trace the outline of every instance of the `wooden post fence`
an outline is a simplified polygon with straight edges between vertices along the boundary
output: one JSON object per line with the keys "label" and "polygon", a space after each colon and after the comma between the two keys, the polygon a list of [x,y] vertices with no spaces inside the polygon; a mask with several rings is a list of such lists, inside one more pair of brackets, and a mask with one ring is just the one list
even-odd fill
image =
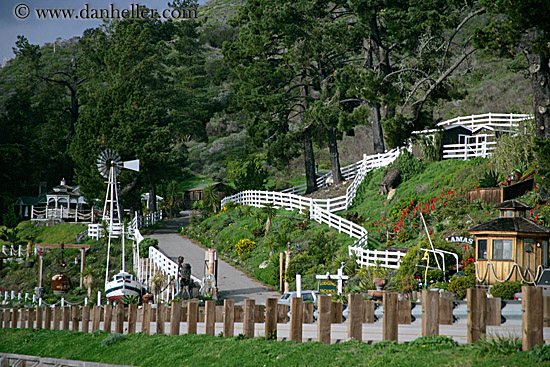
{"label": "wooden post fence", "polygon": [[88,333],[89,331],[90,311],[90,307],[88,306],[83,306],[82,311],[82,332]]}
{"label": "wooden post fence", "polygon": [[124,330],[124,305],[120,302],[118,302],[116,306],[115,313],[115,333],[123,334]]}
{"label": "wooden post fence", "polygon": [[318,304],[317,337],[318,341],[326,344],[330,344],[331,340],[331,302],[331,296],[320,295],[318,298]]}
{"label": "wooden post fence", "polygon": [[141,331],[145,334],[150,334],[151,313],[151,304],[145,302],[142,306],[141,328]]}
{"label": "wooden post fence", "polygon": [[61,315],[61,307],[54,307],[53,312],[53,328],[54,330],[58,330],[60,329]]}
{"label": "wooden post fence", "polygon": [[522,288],[522,309],[523,313],[522,318],[522,351],[530,351],[535,345],[544,346],[543,335],[543,303],[542,288],[533,286],[524,285]]}
{"label": "wooden post fence", "polygon": [[348,306],[349,310],[348,319],[348,339],[354,339],[358,341],[362,341],[362,335],[363,313],[363,300],[361,294],[350,294],[348,297]]}
{"label": "wooden post fence", "polygon": [[44,310],[44,329],[51,329],[52,311],[52,310],[50,307],[46,306]]}
{"label": "wooden post fence", "polygon": [[158,304],[157,305],[157,317],[156,326],[157,326],[156,330],[155,330],[158,335],[163,335],[164,333],[164,328],[166,321],[166,316],[165,314],[166,310],[166,306],[164,303],[160,303]]}
{"label": "wooden post fence", "polygon": [[18,319],[19,315],[18,314],[19,310],[17,309],[12,309],[11,312],[11,328],[17,328]]}
{"label": "wooden post fence", "polygon": [[61,308],[62,314],[62,329],[65,330],[69,330],[70,326],[71,313],[70,306],[65,306]]}
{"label": "wooden post fence", "polygon": [[467,329],[468,343],[473,343],[486,337],[486,313],[487,309],[486,302],[487,297],[484,290],[477,288],[469,288],[467,291],[467,308],[468,312],[467,323]]}
{"label": "wooden post fence", "polygon": [[92,332],[98,331],[100,327],[101,311],[101,306],[95,304],[92,310]]}
{"label": "wooden post fence", "polygon": [[452,299],[448,298],[440,298],[439,301],[439,324],[448,325],[452,325],[453,323],[453,303]]}
{"label": "wooden post fence", "polygon": [[29,308],[28,310],[27,327],[28,328],[32,329],[34,328],[35,310],[34,308]]}
{"label": "wooden post fence", "polygon": [[234,323],[235,319],[234,308],[234,300],[226,299],[224,300],[223,325],[223,335],[227,337],[234,337]]}
{"label": "wooden post fence", "polygon": [[41,307],[37,307],[36,310],[36,328],[38,329],[42,329],[43,327],[43,310],[45,310]]}
{"label": "wooden post fence", "polygon": [[104,308],[104,323],[103,327],[104,331],[110,333],[112,328],[112,306],[111,304],[107,304]]}
{"label": "wooden post fence", "polygon": [[246,299],[244,302],[244,321],[243,325],[245,337],[250,338],[254,338],[254,329],[255,327],[254,322],[255,304],[255,300],[251,299]]}
{"label": "wooden post fence", "polygon": [[286,324],[287,322],[288,314],[289,310],[289,306],[280,304],[278,304],[277,307],[277,322],[280,323]]}
{"label": "wooden post fence", "polygon": [[375,321],[375,313],[374,315],[375,307],[375,302],[371,300],[366,300],[365,299],[363,308],[364,310],[363,322],[366,323],[374,323]]}
{"label": "wooden post fence", "polygon": [[74,331],[79,331],[79,310],[80,310],[79,306],[72,306],[71,311],[71,330]]}
{"label": "wooden post fence", "polygon": [[423,290],[422,293],[422,336],[439,336],[439,292],[435,291]]}
{"label": "wooden post fence", "polygon": [[265,338],[269,340],[277,340],[277,302],[278,302],[277,298],[267,298],[266,301],[265,329]]}
{"label": "wooden post fence", "polygon": [[197,330],[198,310],[198,302],[196,301],[189,301],[187,304],[187,334],[197,334]]}
{"label": "wooden post fence", "polygon": [[314,304],[310,302],[306,303],[304,303],[303,308],[303,323],[306,324],[311,324],[313,323],[314,315]]}
{"label": "wooden post fence", "polygon": [[546,327],[550,327],[550,296],[544,296],[543,299],[543,326]]}
{"label": "wooden post fence", "polygon": [[135,304],[131,304],[129,305],[128,316],[128,333],[131,334],[136,332],[137,314],[137,305]]}
{"label": "wooden post fence", "polygon": [[501,326],[501,298],[487,298],[486,302],[487,308],[487,326]]}
{"label": "wooden post fence", "polygon": [[296,341],[298,342],[302,342],[303,320],[303,301],[301,297],[291,297],[290,310],[291,313],[290,318],[290,340]]}
{"label": "wooden post fence", "polygon": [[404,298],[399,300],[398,301],[398,324],[411,324],[412,319],[411,318],[411,303],[409,299]]}
{"label": "wooden post fence", "polygon": [[392,292],[383,292],[383,306],[384,310],[383,317],[383,341],[389,340],[398,341],[398,298],[396,293]]}
{"label": "wooden post fence", "polygon": [[205,334],[208,335],[214,336],[215,334],[215,325],[216,305],[216,301],[212,300],[209,300],[205,301]]}
{"label": "wooden post fence", "polygon": [[343,303],[341,302],[332,302],[331,305],[331,312],[332,318],[331,323],[335,324],[339,324],[342,323]]}
{"label": "wooden post fence", "polygon": [[180,325],[181,317],[182,303],[180,302],[173,302],[172,305],[171,309],[170,330],[170,335],[179,335],[180,333]]}

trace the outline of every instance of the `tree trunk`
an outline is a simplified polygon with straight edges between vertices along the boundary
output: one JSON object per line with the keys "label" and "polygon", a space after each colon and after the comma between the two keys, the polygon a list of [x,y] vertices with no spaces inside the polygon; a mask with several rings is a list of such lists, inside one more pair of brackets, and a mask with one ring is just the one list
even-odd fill
{"label": "tree trunk", "polygon": [[550,75],[549,62],[550,60],[548,56],[532,54],[528,56],[530,68],[532,86],[534,95],[533,99],[536,131],[536,138],[543,140],[547,140],[550,135]]}
{"label": "tree trunk", "polygon": [[148,207],[150,212],[155,212],[157,211],[156,202],[156,188],[154,184],[151,184],[150,186],[148,202]]}
{"label": "tree trunk", "polygon": [[371,115],[372,123],[373,141],[374,153],[384,153],[385,147],[383,136],[383,131],[381,121],[381,107],[379,103],[371,103]]}
{"label": "tree trunk", "polygon": [[303,137],[304,158],[306,179],[307,185],[306,194],[314,192],[317,190],[316,176],[315,167],[315,160],[312,141],[311,136],[310,129],[309,127],[304,130]]}
{"label": "tree trunk", "polygon": [[339,159],[339,155],[337,143],[337,133],[335,127],[329,127],[327,130],[327,134],[329,151],[333,180],[333,184],[339,184],[343,182],[343,178],[341,173],[341,169]]}

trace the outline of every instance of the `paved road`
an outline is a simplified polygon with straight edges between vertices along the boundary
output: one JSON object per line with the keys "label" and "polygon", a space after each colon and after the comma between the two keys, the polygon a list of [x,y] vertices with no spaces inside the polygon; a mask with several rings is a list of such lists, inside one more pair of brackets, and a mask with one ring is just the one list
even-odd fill
{"label": "paved road", "polygon": [[[155,238],[159,240],[159,247],[167,256],[176,261],[179,256],[184,256],[184,262],[190,263],[192,268],[192,274],[201,279],[204,277],[205,249],[182,237],[178,233],[182,226],[187,225],[189,217],[187,212],[184,217],[178,218],[168,221],[165,227],[157,230],[147,237]],[[234,299],[236,304],[243,304],[245,299],[254,299],[257,304],[265,304],[265,299],[269,297],[280,297],[279,293],[271,290],[258,281],[250,278],[242,272],[219,258],[218,269],[218,289],[220,298]]]}

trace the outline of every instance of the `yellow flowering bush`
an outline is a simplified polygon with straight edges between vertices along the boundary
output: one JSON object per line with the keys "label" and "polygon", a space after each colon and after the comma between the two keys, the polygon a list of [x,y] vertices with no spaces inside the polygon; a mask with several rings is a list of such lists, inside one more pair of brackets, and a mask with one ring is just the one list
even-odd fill
{"label": "yellow flowering bush", "polygon": [[243,258],[248,256],[250,252],[254,250],[255,249],[257,244],[253,241],[249,239],[242,239],[235,245],[235,249],[239,257]]}

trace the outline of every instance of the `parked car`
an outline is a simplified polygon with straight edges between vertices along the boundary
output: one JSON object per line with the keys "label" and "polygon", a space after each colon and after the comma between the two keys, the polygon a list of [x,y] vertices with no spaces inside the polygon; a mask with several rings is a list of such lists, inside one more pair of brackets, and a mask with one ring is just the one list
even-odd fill
{"label": "parked car", "polygon": [[[301,291],[301,293],[302,298],[303,302],[312,302],[316,304],[318,299],[319,292],[315,290],[305,290]],[[290,302],[292,297],[297,297],[297,292],[293,291],[291,292],[286,292],[282,295],[278,301],[278,304],[281,304],[290,306]]]}

